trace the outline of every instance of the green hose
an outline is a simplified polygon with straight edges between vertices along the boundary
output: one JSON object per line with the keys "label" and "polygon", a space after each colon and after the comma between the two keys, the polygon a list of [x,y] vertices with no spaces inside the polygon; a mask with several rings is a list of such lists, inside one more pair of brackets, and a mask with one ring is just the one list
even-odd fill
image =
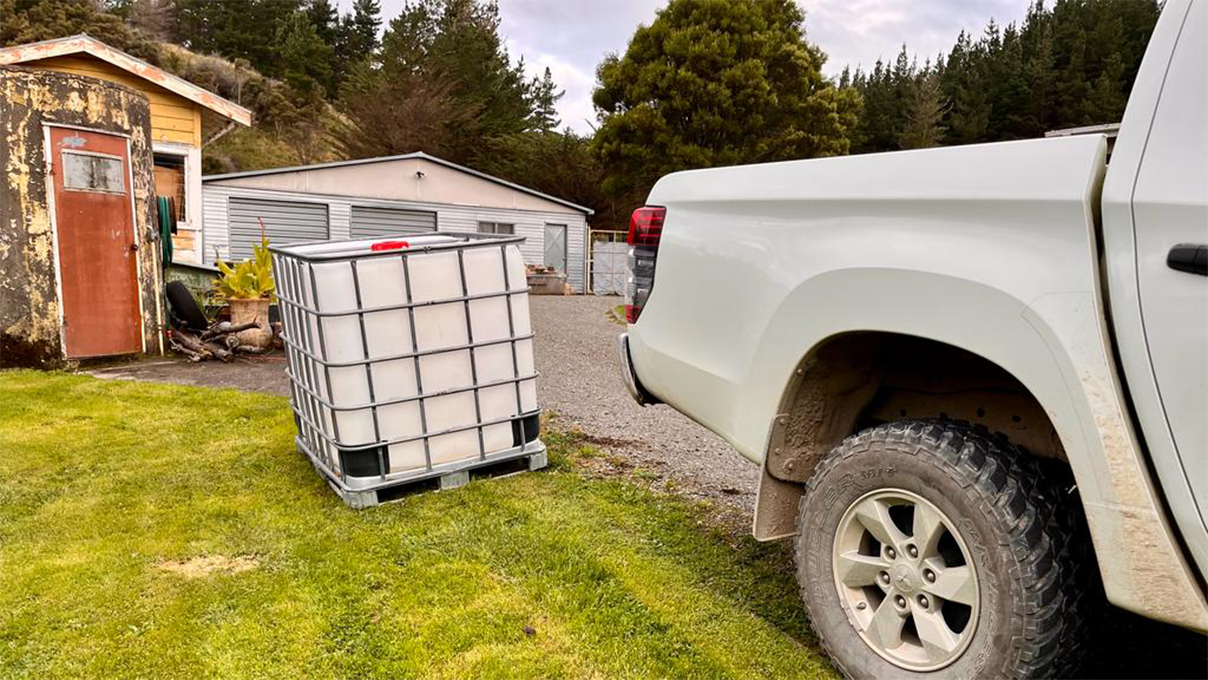
{"label": "green hose", "polygon": [[157,196],[157,216],[162,248],[162,263],[165,268],[172,263],[173,252],[172,233],[173,210],[174,206],[171,198],[164,196]]}

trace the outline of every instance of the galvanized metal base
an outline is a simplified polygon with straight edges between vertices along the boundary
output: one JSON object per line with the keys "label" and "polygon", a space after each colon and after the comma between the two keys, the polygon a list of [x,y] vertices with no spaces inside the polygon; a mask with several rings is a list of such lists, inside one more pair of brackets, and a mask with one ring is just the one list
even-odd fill
{"label": "galvanized metal base", "polygon": [[[463,487],[471,481],[471,474],[496,477],[508,477],[526,471],[535,471],[548,466],[548,454],[544,443],[538,439],[530,442],[524,447],[492,456],[485,460],[467,461],[452,469],[445,467],[395,478],[387,477],[386,481],[366,489],[349,488],[310,451],[300,437],[295,437],[295,443],[298,451],[304,454],[332,489],[351,509],[362,509],[399,499],[411,487],[420,487],[436,481],[438,490],[445,491]],[[519,460],[525,462],[525,469],[513,470]],[[504,473],[500,470],[511,470]]]}

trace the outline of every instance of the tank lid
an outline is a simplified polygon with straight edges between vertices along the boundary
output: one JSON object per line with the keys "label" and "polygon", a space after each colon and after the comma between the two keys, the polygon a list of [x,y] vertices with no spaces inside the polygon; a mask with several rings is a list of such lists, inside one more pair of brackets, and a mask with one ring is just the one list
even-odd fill
{"label": "tank lid", "polygon": [[306,260],[336,260],[357,259],[363,257],[396,256],[405,253],[452,249],[462,247],[496,245],[524,241],[523,237],[482,234],[424,234],[408,233],[364,239],[301,242],[278,246],[270,245],[270,251],[286,256]]}

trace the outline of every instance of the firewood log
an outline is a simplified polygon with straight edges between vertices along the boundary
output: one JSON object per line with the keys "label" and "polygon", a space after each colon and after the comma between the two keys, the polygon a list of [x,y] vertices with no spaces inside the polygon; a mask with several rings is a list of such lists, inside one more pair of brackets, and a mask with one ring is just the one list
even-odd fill
{"label": "firewood log", "polygon": [[224,362],[229,362],[232,358],[232,352],[226,348],[215,343],[205,343],[206,349],[216,358]]}
{"label": "firewood log", "polygon": [[201,340],[207,340],[221,336],[235,333],[257,327],[256,323],[252,322],[236,325],[231,324],[229,321],[223,321],[215,325],[201,335]]}
{"label": "firewood log", "polygon": [[173,339],[174,340],[170,340],[170,345],[171,349],[187,356],[194,363],[202,361],[206,358],[199,353],[193,351],[184,347]]}
{"label": "firewood log", "polygon": [[210,353],[204,343],[192,334],[184,331],[178,330],[173,333],[173,340],[183,347],[203,356],[208,356]]}

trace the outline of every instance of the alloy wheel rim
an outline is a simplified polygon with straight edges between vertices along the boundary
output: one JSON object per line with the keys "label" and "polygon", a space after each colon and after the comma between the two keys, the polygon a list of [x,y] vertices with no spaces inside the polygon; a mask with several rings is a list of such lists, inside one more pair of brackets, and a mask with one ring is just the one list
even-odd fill
{"label": "alloy wheel rim", "polygon": [[854,629],[875,653],[900,668],[916,671],[931,671],[950,665],[967,649],[976,628],[980,595],[976,567],[964,540],[953,523],[933,503],[912,492],[899,489],[882,489],[862,496],[850,505],[839,522],[832,552],[832,568],[839,599]]}

